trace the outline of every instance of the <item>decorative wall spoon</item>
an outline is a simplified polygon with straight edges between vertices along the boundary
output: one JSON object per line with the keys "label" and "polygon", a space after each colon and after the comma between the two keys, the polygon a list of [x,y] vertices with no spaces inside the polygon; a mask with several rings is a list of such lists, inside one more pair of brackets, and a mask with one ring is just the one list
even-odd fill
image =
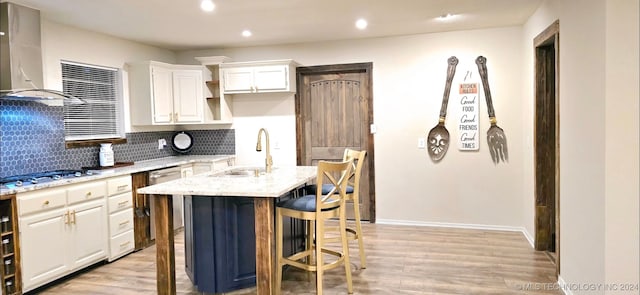
{"label": "decorative wall spoon", "polygon": [[449,133],[445,126],[445,123],[448,101],[452,82],[458,62],[458,60],[454,55],[448,59],[447,76],[439,118],[438,124],[430,130],[427,136],[427,141],[428,147],[427,151],[432,160],[436,162],[440,161],[444,157],[449,145]]}

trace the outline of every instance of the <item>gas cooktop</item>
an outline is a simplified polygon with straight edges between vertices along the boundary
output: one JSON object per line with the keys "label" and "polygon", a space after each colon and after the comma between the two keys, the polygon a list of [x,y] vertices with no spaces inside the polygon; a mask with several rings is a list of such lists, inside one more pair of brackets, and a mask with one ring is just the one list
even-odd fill
{"label": "gas cooktop", "polygon": [[12,188],[23,187],[42,183],[46,183],[59,180],[79,177],[92,175],[94,173],[89,170],[55,170],[52,171],[33,173],[23,175],[19,175],[0,178],[0,186],[3,188],[14,189]]}

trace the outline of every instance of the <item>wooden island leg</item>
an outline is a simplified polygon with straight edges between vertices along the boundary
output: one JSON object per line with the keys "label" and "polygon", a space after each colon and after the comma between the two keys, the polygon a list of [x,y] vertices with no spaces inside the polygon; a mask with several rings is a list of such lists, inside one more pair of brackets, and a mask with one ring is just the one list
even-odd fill
{"label": "wooden island leg", "polygon": [[173,224],[173,204],[171,195],[154,195],[155,207],[154,218],[156,235],[155,236],[156,249],[157,279],[157,293],[161,295],[172,295],[176,293],[174,235]]}
{"label": "wooden island leg", "polygon": [[254,198],[255,225],[256,247],[256,282],[258,295],[269,295],[274,294],[274,263],[275,259],[274,242],[274,200],[270,198]]}

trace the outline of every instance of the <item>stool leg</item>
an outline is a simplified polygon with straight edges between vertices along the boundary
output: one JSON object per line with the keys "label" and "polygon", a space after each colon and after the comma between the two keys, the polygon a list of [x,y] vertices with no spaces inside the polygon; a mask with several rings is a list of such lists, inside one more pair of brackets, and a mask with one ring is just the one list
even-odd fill
{"label": "stool leg", "polygon": [[324,267],[322,253],[322,249],[324,241],[324,220],[320,219],[315,222],[316,231],[315,239],[316,243],[315,247],[316,259],[316,291],[317,295],[322,295],[323,291],[323,269]]}
{"label": "stool leg", "polygon": [[343,263],[344,263],[347,283],[348,293],[353,295],[353,289],[351,271],[349,256],[349,248],[348,241],[346,233],[346,219],[345,206],[343,205],[340,209],[340,215],[339,219],[340,227],[340,232],[343,251],[344,258]]}
{"label": "stool leg", "polygon": [[[307,232],[305,249],[308,250],[312,249],[314,247],[313,242],[314,244],[315,226],[315,221],[311,220],[306,220],[308,221],[305,221],[307,228]],[[310,255],[305,258],[306,260],[307,265],[313,265],[313,261],[314,259],[313,255]],[[311,282],[312,278],[312,273],[310,272],[306,272],[307,280],[309,282]]]}
{"label": "stool leg", "polygon": [[276,225],[275,223],[276,229],[276,269],[274,289],[274,294],[279,295],[281,292],[281,286],[283,266],[283,224],[282,219],[283,217],[279,208],[276,208]]}
{"label": "stool leg", "polygon": [[356,198],[354,201],[354,210],[356,229],[356,236],[359,246],[359,251],[361,264],[361,268],[364,269],[366,268],[366,261],[364,249],[363,237],[362,230],[360,213],[359,206],[359,200]]}

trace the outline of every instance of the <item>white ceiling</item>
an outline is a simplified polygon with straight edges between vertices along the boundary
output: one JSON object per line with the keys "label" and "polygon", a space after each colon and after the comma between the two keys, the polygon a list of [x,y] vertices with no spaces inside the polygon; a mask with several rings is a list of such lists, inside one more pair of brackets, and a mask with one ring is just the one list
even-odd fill
{"label": "white ceiling", "polygon": [[[539,5],[542,0],[214,0],[216,7],[214,11],[209,13],[200,10],[200,0],[8,0],[15,3],[39,9],[45,19],[65,24],[169,49],[178,50],[250,46],[365,38],[485,28],[518,25],[523,24]],[[365,18],[369,23],[368,28],[362,31],[356,29],[354,23],[359,18]],[[453,20],[439,21],[436,17],[448,13],[457,14]],[[246,29],[252,30],[253,36],[248,38],[242,37],[241,32]]]}

